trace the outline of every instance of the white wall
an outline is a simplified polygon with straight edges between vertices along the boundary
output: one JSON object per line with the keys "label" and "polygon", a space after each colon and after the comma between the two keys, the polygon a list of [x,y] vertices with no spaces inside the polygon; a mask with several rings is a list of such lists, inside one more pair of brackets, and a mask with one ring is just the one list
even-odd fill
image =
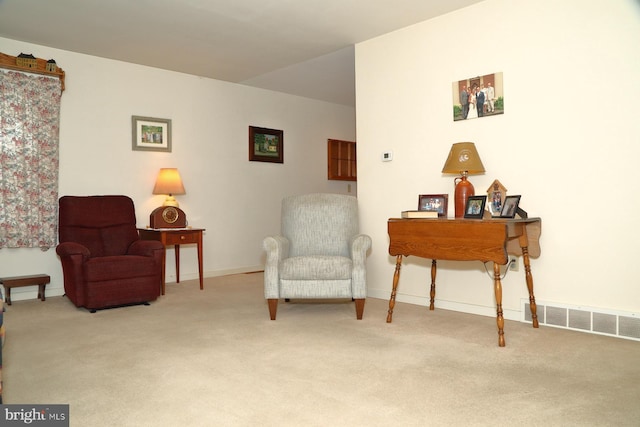
{"label": "white wall", "polygon": [[[0,52],[15,56],[22,52],[42,58],[54,58],[66,74],[66,89],[62,97],[60,141],[59,195],[127,194],[134,199],[139,227],[148,225],[149,213],[163,202],[163,197],[150,194],[160,167],[179,167],[188,194],[176,197],[192,226],[206,228],[204,239],[204,269],[207,276],[262,269],[263,261],[262,238],[279,230],[280,201],[283,196],[317,191],[347,193],[348,183],[327,180],[327,138],[355,140],[355,112],[352,108],[229,83],[146,67],[0,38]],[[5,249],[0,249],[0,277],[44,272],[51,275],[52,283],[47,288],[47,295],[63,294],[61,265],[53,249],[44,252],[37,249]],[[131,151],[131,115],[172,119],[173,153]],[[250,125],[284,130],[284,164],[248,162],[248,129]],[[197,278],[196,247],[181,250],[181,280]],[[13,289],[13,299],[35,298],[36,288]],[[167,255],[167,280],[175,281],[174,252],[170,249]]]}
{"label": "white wall", "polygon": [[[637,106],[640,99],[640,66],[638,44],[640,37],[640,8],[637,1],[529,0],[487,0],[480,4],[356,45],[356,61],[359,198],[363,211],[363,230],[373,236],[373,250],[368,262],[369,295],[389,299],[395,260],[388,255],[387,218],[398,217],[401,210],[416,209],[418,194],[447,193],[453,198],[453,177],[440,174],[452,142],[474,141],[488,173],[470,178],[478,194],[484,194],[492,181],[499,178],[511,194],[522,194],[521,206],[532,216],[542,217],[541,257],[532,261],[536,299],[540,300],[640,313],[640,264],[637,259],[639,197],[633,183],[637,180],[640,131]],[[495,302],[492,284],[480,262],[440,263],[436,306],[495,316]],[[504,72],[505,115],[459,122],[452,121],[452,81],[496,72]],[[403,264],[397,300],[425,304],[428,299],[429,261],[409,257]],[[521,299],[528,297],[521,264],[520,273],[510,273],[503,282],[504,317],[519,319]],[[381,163],[381,152],[393,149],[394,161]]]}
{"label": "white wall", "polygon": [[[387,254],[386,220],[416,206],[419,193],[453,193],[453,179],[440,173],[452,142],[475,141],[488,173],[470,178],[481,195],[496,177],[508,188],[510,194],[522,194],[522,208],[543,219],[542,256],[532,262],[537,299],[640,313],[640,263],[636,262],[635,243],[640,236],[633,214],[640,209],[640,201],[631,184],[637,175],[634,161],[640,154],[637,107],[640,91],[637,41],[640,37],[640,8],[635,0],[592,1],[488,0],[483,3],[356,45],[358,171],[362,229],[373,237],[373,249],[368,262],[369,296],[388,299],[395,261]],[[205,274],[214,275],[262,267],[261,239],[278,229],[279,201],[283,195],[311,191],[346,192],[347,183],[326,181],[326,138],[354,139],[354,109],[222,82],[62,51],[0,38],[0,51],[13,55],[23,52],[44,58],[55,58],[67,74],[67,89],[62,97],[60,195],[126,193],[136,201],[139,226],[145,226],[149,212],[163,200],[150,194],[159,167],[180,167],[188,193],[178,198],[192,225],[205,227]],[[437,306],[494,316],[493,288],[480,263],[441,263],[438,275]],[[452,122],[451,82],[492,72],[504,72],[505,115],[462,122]],[[0,249],[0,275],[47,273],[53,277],[48,294],[62,293],[62,274],[54,250]],[[131,114],[173,119],[174,153],[131,152]],[[251,125],[284,129],[285,164],[247,162],[247,127]],[[424,304],[428,298],[428,261],[411,257],[404,262],[398,300]],[[503,280],[505,317],[519,318],[520,303],[527,295],[521,270]],[[197,278],[195,250],[183,249],[181,272],[184,279]],[[394,161],[382,164],[380,154],[393,149]],[[168,280],[176,279],[173,264],[168,262]],[[479,19],[487,23],[481,31],[473,29]],[[30,287],[21,296],[36,297]]]}

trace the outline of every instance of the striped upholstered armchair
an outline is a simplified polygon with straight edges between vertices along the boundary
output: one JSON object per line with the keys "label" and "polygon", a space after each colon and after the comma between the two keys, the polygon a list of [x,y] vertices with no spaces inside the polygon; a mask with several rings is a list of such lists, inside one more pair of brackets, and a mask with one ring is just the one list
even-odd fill
{"label": "striped upholstered armchair", "polygon": [[355,302],[357,320],[362,318],[366,295],[366,273],[365,262],[368,251],[371,247],[371,237],[359,233],[358,209],[357,200],[354,196],[335,194],[310,194],[299,196],[289,196],[282,201],[281,222],[281,234],[265,238],[263,244],[266,254],[266,259],[264,284],[271,320],[276,319],[278,299],[352,298]]}

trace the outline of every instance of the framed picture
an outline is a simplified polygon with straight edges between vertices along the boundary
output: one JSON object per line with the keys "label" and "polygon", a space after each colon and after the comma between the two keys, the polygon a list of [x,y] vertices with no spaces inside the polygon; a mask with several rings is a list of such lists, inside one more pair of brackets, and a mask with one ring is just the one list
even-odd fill
{"label": "framed picture", "polygon": [[511,196],[507,196],[504,201],[500,216],[502,218],[514,218],[518,210],[520,200],[521,196],[519,195],[515,195]]}
{"label": "framed picture", "polygon": [[140,151],[151,151],[172,152],[171,137],[171,120],[138,116],[132,116],[132,149]]}
{"label": "framed picture", "polygon": [[499,180],[496,179],[487,190],[487,201],[488,209],[492,216],[493,217],[500,217],[502,206],[507,194],[507,188],[502,185]]}
{"label": "framed picture", "polygon": [[470,119],[480,118],[504,114],[503,72],[498,72],[485,75],[466,78],[452,83],[453,89],[453,121],[462,121]]}
{"label": "framed picture", "polygon": [[259,127],[249,126],[249,161],[255,161],[279,163],[283,163],[283,131]]}
{"label": "framed picture", "polygon": [[419,195],[418,211],[437,212],[439,218],[446,218],[448,209],[448,194],[434,194],[432,195]]}
{"label": "framed picture", "polygon": [[483,217],[487,196],[470,196],[467,200],[465,209],[464,218],[477,219],[482,219]]}

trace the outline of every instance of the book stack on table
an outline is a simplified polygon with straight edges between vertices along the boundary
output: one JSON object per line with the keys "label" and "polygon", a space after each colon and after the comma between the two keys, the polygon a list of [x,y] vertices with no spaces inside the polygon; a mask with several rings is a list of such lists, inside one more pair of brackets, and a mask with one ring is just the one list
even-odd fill
{"label": "book stack on table", "polygon": [[434,211],[427,211],[411,210],[401,211],[401,217],[404,218],[438,218],[438,213]]}

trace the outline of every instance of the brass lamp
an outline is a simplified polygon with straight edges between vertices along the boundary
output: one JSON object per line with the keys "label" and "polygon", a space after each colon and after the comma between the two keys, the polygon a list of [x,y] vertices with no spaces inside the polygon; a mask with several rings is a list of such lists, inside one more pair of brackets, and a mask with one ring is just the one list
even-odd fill
{"label": "brass lamp", "polygon": [[467,199],[476,194],[473,186],[466,177],[470,174],[477,174],[484,173],[485,170],[474,143],[470,142],[462,142],[453,144],[448,157],[443,168],[442,173],[453,174],[460,174],[461,176],[455,178],[454,183],[456,184],[454,197],[455,203],[455,218],[463,218],[466,205]]}
{"label": "brass lamp", "polygon": [[161,194],[165,194],[168,196],[162,206],[168,206],[179,207],[179,204],[173,195],[178,195],[185,194],[186,192],[177,168],[161,168],[160,170],[152,193],[155,195]]}

